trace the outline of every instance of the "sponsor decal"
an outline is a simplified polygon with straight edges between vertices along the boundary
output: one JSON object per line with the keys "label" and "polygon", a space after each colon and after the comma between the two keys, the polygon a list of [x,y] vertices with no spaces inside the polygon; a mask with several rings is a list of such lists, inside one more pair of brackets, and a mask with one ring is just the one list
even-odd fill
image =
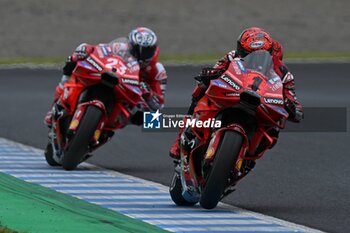
{"label": "sponsor decal", "polygon": [[96,70],[101,71],[104,69],[93,59],[94,58],[88,57],[87,56],[86,61],[92,65]]}
{"label": "sponsor decal", "polygon": [[264,102],[267,104],[273,104],[280,105],[284,105],[284,103],[283,99],[274,98],[270,98],[264,97]]}
{"label": "sponsor decal", "polygon": [[215,152],[214,148],[210,147],[207,151],[205,157],[205,159],[211,159],[215,153]]}
{"label": "sponsor decal", "polygon": [[80,64],[84,67],[88,69],[91,69],[92,71],[93,67],[88,64],[84,61],[81,61]]}
{"label": "sponsor decal", "polygon": [[223,74],[220,78],[228,84],[233,88],[238,91],[238,89],[239,91],[242,87],[234,81],[228,76],[224,74],[224,76]]}
{"label": "sponsor decal", "polygon": [[272,85],[276,83],[281,81],[280,77],[276,76],[277,77],[274,77],[268,80],[268,83]]}
{"label": "sponsor decal", "polygon": [[101,132],[100,130],[96,130],[94,134],[94,138],[97,142],[99,138],[100,138]]}
{"label": "sponsor decal", "polygon": [[240,69],[243,73],[246,73],[247,72],[246,69],[243,64],[242,61],[238,60],[236,61]]}
{"label": "sponsor decal", "polygon": [[272,106],[273,109],[278,112],[287,117],[288,114],[286,110],[282,107],[276,106]]}
{"label": "sponsor decal", "polygon": [[242,73],[236,62],[232,62],[232,65],[234,69],[236,74],[239,75],[243,74]]}
{"label": "sponsor decal", "polygon": [[265,37],[263,33],[257,33],[256,36],[258,38],[264,38]]}
{"label": "sponsor decal", "polygon": [[76,119],[72,121],[69,128],[71,130],[75,130],[79,124],[79,120]]}
{"label": "sponsor decal", "polygon": [[280,88],[282,88],[283,84],[282,86],[282,82],[278,82],[274,84],[275,85],[270,86],[270,89],[273,91],[275,91],[279,89]]}
{"label": "sponsor decal", "polygon": [[236,97],[240,96],[240,93],[226,93],[226,96],[231,97]]}
{"label": "sponsor decal", "polygon": [[64,90],[63,99],[66,100],[68,98],[69,94],[69,89],[68,88],[64,88]]}
{"label": "sponsor decal", "polygon": [[186,118],[176,119],[177,115],[176,116],[163,114],[159,112],[159,110],[155,111],[157,112],[144,112],[143,119],[143,129],[160,129],[183,128],[187,127],[206,128],[220,128],[221,126],[221,121],[214,118],[210,118],[205,120],[200,120],[195,118],[191,119],[192,118]]}
{"label": "sponsor decal", "polygon": [[265,44],[263,41],[254,41],[256,42],[252,42],[250,45],[250,47],[255,49],[263,47]]}
{"label": "sponsor decal", "polygon": [[140,95],[142,94],[142,93],[139,87],[131,86],[132,85],[127,85],[128,89],[129,88],[134,92]]}
{"label": "sponsor decal", "polygon": [[106,48],[107,47],[102,46],[104,47],[101,47],[102,51],[105,56],[108,56],[109,54]]}
{"label": "sponsor decal", "polygon": [[241,159],[237,160],[236,165],[237,172],[238,171],[240,171],[242,166],[243,161],[244,160]]}
{"label": "sponsor decal", "polygon": [[100,47],[97,47],[97,50],[96,48],[99,58],[103,58],[104,57],[104,53],[103,55],[102,51]]}
{"label": "sponsor decal", "polygon": [[122,82],[126,84],[136,85],[140,85],[139,84],[138,80],[123,78],[122,77]]}
{"label": "sponsor decal", "polygon": [[274,77],[268,80],[268,84],[269,84],[271,90],[274,91],[275,91],[283,86],[281,80],[277,75],[276,77]]}
{"label": "sponsor decal", "polygon": [[223,88],[227,88],[229,87],[221,82],[222,81],[217,80],[213,80],[212,82],[213,84]]}

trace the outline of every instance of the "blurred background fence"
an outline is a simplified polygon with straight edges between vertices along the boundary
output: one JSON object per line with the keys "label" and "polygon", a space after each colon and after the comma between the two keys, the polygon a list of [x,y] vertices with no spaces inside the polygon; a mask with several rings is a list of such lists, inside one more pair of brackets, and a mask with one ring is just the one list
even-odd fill
{"label": "blurred background fence", "polygon": [[158,35],[162,54],[179,56],[194,55],[205,55],[222,54],[235,48],[235,39],[243,29],[250,26],[257,26],[265,28],[272,36],[281,41],[287,51],[294,53],[341,54],[350,52],[350,0],[344,0],[233,0],[101,0],[61,0],[57,1],[49,0],[0,0],[0,58],[62,57],[68,55],[76,46],[82,42],[92,43],[107,42],[117,37],[124,36],[133,28],[139,26],[146,26],[152,28]]}

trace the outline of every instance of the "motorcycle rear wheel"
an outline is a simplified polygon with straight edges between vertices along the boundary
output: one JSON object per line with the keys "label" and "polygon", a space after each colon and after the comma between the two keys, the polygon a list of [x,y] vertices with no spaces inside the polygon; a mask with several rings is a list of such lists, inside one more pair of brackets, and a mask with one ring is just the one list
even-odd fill
{"label": "motorcycle rear wheel", "polygon": [[66,170],[73,170],[77,167],[79,163],[81,163],[85,155],[88,151],[88,147],[91,140],[99,123],[103,113],[102,110],[94,106],[88,106],[82,119],[78,126],[78,128],[74,136],[70,140],[70,142],[68,142],[68,146],[65,151],[62,160],[62,167]]}
{"label": "motorcycle rear wheel", "polygon": [[169,189],[170,195],[174,203],[179,206],[192,206],[196,204],[198,202],[189,202],[183,198],[182,193],[182,186],[180,176],[176,173],[175,172]]}
{"label": "motorcycle rear wheel", "polygon": [[211,168],[208,173],[207,177],[208,177],[201,194],[200,204],[203,208],[208,209],[212,209],[216,207],[221,198],[225,188],[232,169],[234,167],[242,145],[243,139],[242,135],[237,132],[231,131],[226,131],[222,138]]}

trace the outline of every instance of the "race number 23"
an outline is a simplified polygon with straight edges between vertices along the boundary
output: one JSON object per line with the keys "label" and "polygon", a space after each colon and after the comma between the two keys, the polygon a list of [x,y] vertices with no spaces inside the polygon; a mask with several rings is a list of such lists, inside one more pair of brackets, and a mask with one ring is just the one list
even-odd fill
{"label": "race number 23", "polygon": [[113,68],[117,70],[115,72],[121,75],[125,74],[127,67],[121,62],[119,62],[119,60],[115,58],[108,58],[107,61],[108,63],[104,66],[107,68],[112,70]]}

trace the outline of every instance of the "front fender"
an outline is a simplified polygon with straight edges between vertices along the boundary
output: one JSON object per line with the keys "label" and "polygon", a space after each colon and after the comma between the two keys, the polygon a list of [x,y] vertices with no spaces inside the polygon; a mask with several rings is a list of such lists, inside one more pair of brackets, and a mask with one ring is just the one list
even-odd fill
{"label": "front fender", "polygon": [[248,148],[249,142],[249,140],[245,131],[243,127],[238,124],[230,124],[225,127],[221,128],[213,133],[211,136],[210,142],[208,148],[204,157],[205,162],[210,162],[214,160],[216,154],[222,137],[225,131],[233,131],[237,132],[243,136],[243,144],[237,160],[236,167],[237,170],[240,170],[240,167],[243,161],[243,158]]}
{"label": "front fender", "polygon": [[[69,127],[69,130],[75,132],[78,127],[81,120],[84,115],[86,110],[88,106],[92,105],[97,107],[101,109],[103,112],[105,117],[107,114],[106,108],[103,102],[99,100],[90,100],[92,101],[84,102],[79,104],[76,109]],[[103,116],[102,120],[104,118]],[[99,125],[101,125],[100,123]]]}

